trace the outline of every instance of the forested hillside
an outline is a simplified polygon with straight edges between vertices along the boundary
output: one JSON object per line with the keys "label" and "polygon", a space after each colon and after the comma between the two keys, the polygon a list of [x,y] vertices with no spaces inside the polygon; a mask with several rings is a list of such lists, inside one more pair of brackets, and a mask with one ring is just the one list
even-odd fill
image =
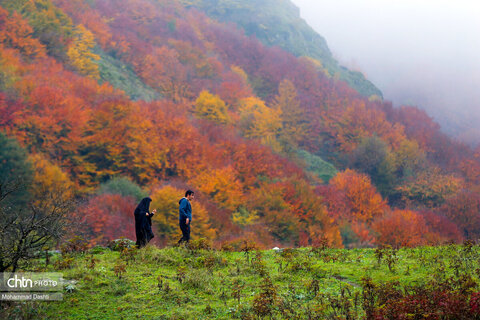
{"label": "forested hillside", "polygon": [[[480,237],[480,151],[456,142],[441,132],[439,126],[424,112],[413,106],[395,107],[374,97],[368,98],[331,74],[328,63],[304,56],[299,57],[279,47],[265,45],[250,32],[217,20],[208,8],[177,0],[0,0],[0,134],[3,183],[9,177],[6,164],[22,168],[32,181],[29,195],[18,195],[17,205],[28,202],[38,189],[71,190],[63,196],[80,200],[72,215],[83,223],[71,233],[84,235],[94,245],[123,236],[134,238],[133,211],[139,199],[148,194],[158,211],[154,221],[157,245],[165,244],[178,237],[178,202],[187,187],[195,191],[193,235],[219,242],[249,237],[261,246],[304,246],[321,243],[336,247],[371,246],[382,244],[413,246],[463,240]],[[234,10],[239,2],[225,1],[221,10]],[[7,145],[15,150],[24,148],[14,156],[5,150]]]}
{"label": "forested hillside", "polygon": [[277,46],[299,57],[303,56],[312,58],[318,69],[324,71],[327,76],[339,78],[366,97],[374,96],[382,97],[382,92],[359,72],[349,70],[339,65],[332,55],[324,38],[313,30],[300,16],[299,9],[289,0],[180,0],[188,8],[193,7],[201,10],[214,19],[227,23],[232,23],[242,28],[247,36],[254,36],[267,46]]}

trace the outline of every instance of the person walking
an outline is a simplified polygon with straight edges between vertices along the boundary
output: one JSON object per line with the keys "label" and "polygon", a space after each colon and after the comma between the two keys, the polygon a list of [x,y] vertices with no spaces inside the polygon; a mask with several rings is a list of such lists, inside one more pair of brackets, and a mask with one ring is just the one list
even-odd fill
{"label": "person walking", "polygon": [[144,247],[154,236],[151,226],[152,226],[151,218],[156,213],[156,209],[151,212],[149,210],[149,206],[152,199],[148,197],[142,199],[136,208],[134,212],[135,219],[136,243],[137,248]]}
{"label": "person walking", "polygon": [[191,227],[190,229],[192,218],[192,211],[191,202],[194,198],[194,192],[190,190],[186,190],[185,197],[179,200],[179,222],[180,228],[182,232],[182,238],[178,241],[178,245],[184,242],[188,243],[190,239],[190,235]]}

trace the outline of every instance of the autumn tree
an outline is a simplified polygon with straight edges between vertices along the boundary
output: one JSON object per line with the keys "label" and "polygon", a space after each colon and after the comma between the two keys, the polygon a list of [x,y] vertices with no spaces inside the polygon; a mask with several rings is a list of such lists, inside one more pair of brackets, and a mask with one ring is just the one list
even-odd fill
{"label": "autumn tree", "polygon": [[242,191],[244,188],[236,176],[236,172],[231,166],[222,168],[208,170],[198,173],[196,177],[192,179],[192,183],[203,193],[207,195],[221,207],[230,210],[236,210],[244,201],[245,197]]}
{"label": "autumn tree", "polygon": [[151,209],[156,209],[157,211],[153,218],[156,230],[158,230],[160,240],[163,244],[167,244],[169,241],[173,241],[176,236],[178,236],[179,223],[178,202],[181,197],[181,190],[175,188],[167,185],[153,191],[151,195],[152,200]]}
{"label": "autumn tree", "polygon": [[76,233],[84,236],[93,245],[101,244],[105,245],[110,241],[121,237],[125,237],[131,239],[135,239],[135,227],[133,214],[137,204],[135,199],[131,197],[124,197],[118,194],[103,194],[92,196],[83,204],[78,207],[74,213],[75,218],[78,222],[79,226]]}
{"label": "autumn tree", "polygon": [[390,245],[397,248],[403,246],[412,247],[425,244],[425,240],[424,235],[430,233],[423,217],[416,212],[409,210],[399,210],[397,209],[375,220],[372,225],[373,229],[378,235],[376,240],[378,244],[386,245]]}
{"label": "autumn tree", "polygon": [[418,206],[437,207],[443,204],[447,198],[456,194],[462,186],[462,180],[453,175],[443,174],[439,168],[434,167],[430,167],[419,173],[416,177],[412,177],[408,179],[401,185],[395,189],[401,194],[404,203],[409,204],[413,204]]}
{"label": "autumn tree", "polygon": [[22,16],[15,11],[11,14],[0,6],[0,43],[7,47],[17,49],[24,55],[29,58],[45,57],[45,48],[39,41],[32,36],[33,30],[26,20],[23,19]]}
{"label": "autumn tree", "polygon": [[229,70],[224,72],[221,83],[216,91],[219,96],[224,100],[228,107],[232,110],[237,110],[239,105],[239,101],[244,98],[252,96],[253,92],[248,82],[248,76],[242,68],[232,65]]}
{"label": "autumn tree", "polygon": [[279,85],[278,94],[274,99],[272,106],[275,109],[279,110],[282,124],[281,139],[284,144],[284,148],[287,152],[291,148],[297,149],[308,134],[308,122],[304,112],[301,108],[299,100],[297,98],[297,92],[292,82],[286,79],[284,79]]}
{"label": "autumn tree", "polygon": [[361,143],[364,138],[376,135],[384,141],[392,150],[396,150],[400,144],[405,138],[404,128],[401,124],[388,122],[386,115],[382,110],[370,107],[363,101],[343,99],[348,103],[344,110],[334,110],[334,112],[325,114],[324,124],[326,133],[329,139],[332,139],[339,151],[346,153],[350,153]]}
{"label": "autumn tree", "polygon": [[398,178],[406,178],[414,176],[424,168],[427,166],[427,161],[425,152],[421,148],[416,140],[405,139],[400,143],[399,147],[395,150],[394,155],[396,172],[395,173]]}
{"label": "autumn tree", "polygon": [[436,245],[440,244],[451,243],[452,241],[456,243],[460,243],[464,240],[464,236],[462,231],[457,224],[443,214],[441,210],[438,210],[438,212],[434,212],[430,210],[423,210],[419,212],[425,220],[427,226],[430,233],[425,235],[425,239],[429,242],[427,243]]}
{"label": "autumn tree", "polygon": [[100,59],[100,56],[91,52],[95,45],[95,40],[92,33],[82,25],[78,25],[74,30],[73,35],[73,40],[68,48],[67,53],[70,65],[81,74],[97,79],[100,77],[98,66],[95,61]]}
{"label": "autumn tree", "polygon": [[192,93],[188,79],[189,70],[179,60],[179,54],[174,50],[164,46],[159,48],[155,48],[152,52],[143,57],[139,57],[138,59],[134,59],[133,63],[140,77],[149,85],[160,92],[164,96],[172,101],[179,103],[183,102],[192,97]]}
{"label": "autumn tree", "polygon": [[9,99],[7,95],[0,91],[0,113],[2,116],[0,119],[0,127],[5,129],[13,127],[14,121],[16,117],[16,112],[25,107],[18,101],[13,100]]}
{"label": "autumn tree", "polygon": [[455,223],[456,223],[467,239],[477,239],[480,235],[480,194],[466,190],[462,190],[452,197],[448,198],[439,210]]}
{"label": "autumn tree", "polygon": [[198,117],[207,119],[221,124],[225,124],[229,122],[229,117],[225,103],[218,95],[214,95],[205,90],[203,90],[195,101],[195,113]]}
{"label": "autumn tree", "polygon": [[327,239],[329,245],[336,247],[342,247],[342,242],[339,230],[333,219],[328,215],[328,211],[326,201],[316,194],[313,187],[304,179],[291,178],[284,183],[285,188],[283,195],[284,198],[290,206],[292,212],[299,220],[299,241],[298,245],[303,246],[312,245],[320,243],[323,239]]}
{"label": "autumn tree", "polygon": [[241,100],[239,108],[240,118],[240,122],[239,124],[246,138],[250,138],[259,139],[264,144],[271,147],[274,151],[278,152],[282,151],[282,147],[278,140],[280,134],[282,129],[281,116],[281,110],[270,108],[265,105],[264,101],[255,97],[250,97]]}
{"label": "autumn tree", "polygon": [[33,35],[36,38],[46,47],[48,53],[54,57],[63,61],[65,58],[65,49],[73,32],[73,24],[70,18],[62,10],[57,7],[49,0],[5,0],[5,5],[9,8],[18,12],[27,20],[34,30]]}
{"label": "autumn tree", "polygon": [[388,207],[386,203],[377,192],[374,186],[372,186],[371,181],[365,174],[361,174],[349,169],[348,169],[343,172],[339,172],[335,177],[330,180],[330,185],[338,192],[344,194],[347,205],[348,205],[346,214],[343,218],[365,222],[369,223],[378,217],[383,215],[385,211]]}
{"label": "autumn tree", "polygon": [[37,206],[46,206],[53,204],[48,202],[41,196],[47,194],[56,197],[64,197],[57,200],[66,203],[71,201],[74,196],[74,185],[67,174],[57,165],[53,163],[40,154],[30,155],[30,160],[33,164],[34,170],[32,189],[33,204]]}
{"label": "autumn tree", "polygon": [[262,223],[271,234],[279,241],[286,244],[294,244],[299,242],[299,223],[300,218],[294,214],[291,206],[284,198],[285,187],[280,184],[270,184],[264,183],[253,193],[252,193],[249,199],[251,210],[256,210],[261,218]]}

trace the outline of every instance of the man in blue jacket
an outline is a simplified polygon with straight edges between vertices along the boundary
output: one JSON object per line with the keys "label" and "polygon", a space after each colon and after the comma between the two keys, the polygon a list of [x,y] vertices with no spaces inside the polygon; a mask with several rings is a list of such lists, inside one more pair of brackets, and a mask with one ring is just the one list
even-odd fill
{"label": "man in blue jacket", "polygon": [[179,202],[179,222],[180,228],[182,232],[182,238],[178,242],[179,244],[183,242],[189,242],[190,238],[190,226],[192,218],[192,209],[190,201],[194,200],[194,192],[190,190],[187,190],[185,196]]}

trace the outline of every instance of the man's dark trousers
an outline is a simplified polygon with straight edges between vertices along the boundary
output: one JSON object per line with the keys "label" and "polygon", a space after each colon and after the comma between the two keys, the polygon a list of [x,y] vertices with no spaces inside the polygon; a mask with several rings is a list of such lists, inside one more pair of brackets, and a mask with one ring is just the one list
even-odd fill
{"label": "man's dark trousers", "polygon": [[180,228],[182,232],[182,238],[177,242],[179,243],[184,242],[184,241],[188,243],[190,239],[190,224],[186,224],[186,220],[180,220]]}

